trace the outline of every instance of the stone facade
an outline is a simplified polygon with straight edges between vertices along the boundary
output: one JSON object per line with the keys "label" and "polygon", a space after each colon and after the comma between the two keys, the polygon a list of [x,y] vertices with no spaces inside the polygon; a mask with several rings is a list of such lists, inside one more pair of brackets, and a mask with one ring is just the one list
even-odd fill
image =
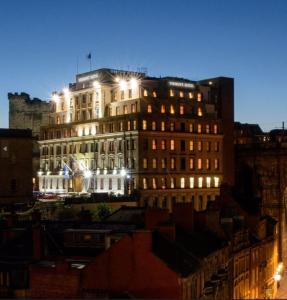
{"label": "stone facade", "polygon": [[218,194],[221,182],[233,184],[233,136],[230,131],[233,127],[233,79],[221,77],[198,82],[186,79],[170,77],[160,78],[149,77],[142,73],[105,69],[100,69],[95,71],[77,75],[75,82],[61,92],[53,94],[53,112],[51,116],[51,124],[42,128],[40,142],[41,154],[40,179],[39,187],[41,191],[58,193],[75,192],[87,192],[125,194],[140,193],[141,205],[164,207],[171,209],[174,201],[193,202],[198,211],[204,209],[208,200],[214,200]]}
{"label": "stone facade", "polygon": [[33,158],[32,162],[33,166],[33,190],[38,190],[37,173],[39,169],[40,163],[40,156],[39,149],[38,140],[40,133],[40,127],[49,124],[49,118],[51,110],[51,103],[43,101],[37,98],[31,99],[29,94],[23,93],[20,94],[16,93],[8,93],[9,105],[9,129],[31,129],[34,138],[33,147]]}

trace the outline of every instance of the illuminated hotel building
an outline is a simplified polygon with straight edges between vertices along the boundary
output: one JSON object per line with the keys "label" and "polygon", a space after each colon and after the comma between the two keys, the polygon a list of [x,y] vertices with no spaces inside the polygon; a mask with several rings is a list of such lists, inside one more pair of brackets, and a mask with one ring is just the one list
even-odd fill
{"label": "illuminated hotel building", "polygon": [[194,202],[195,208],[200,210],[205,208],[207,201],[212,200],[219,194],[219,187],[223,182],[233,185],[233,79],[221,77],[199,81],[195,81],[174,77],[157,78],[148,76],[144,73],[109,69],[101,69],[76,75],[76,82],[61,91],[53,94],[51,125],[42,127],[40,144],[41,152],[41,168],[39,172],[39,189],[43,192],[65,193],[69,192],[110,193],[124,195],[137,195],[140,205],[166,207],[170,209],[175,201],[186,202]]}

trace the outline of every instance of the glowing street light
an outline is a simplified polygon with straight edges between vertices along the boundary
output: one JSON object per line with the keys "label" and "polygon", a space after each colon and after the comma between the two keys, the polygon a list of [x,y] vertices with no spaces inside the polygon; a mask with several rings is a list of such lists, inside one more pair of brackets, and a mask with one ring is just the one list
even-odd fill
{"label": "glowing street light", "polygon": [[123,168],[122,169],[120,172],[121,177],[122,176],[126,176],[127,174],[126,170]]}
{"label": "glowing street light", "polygon": [[120,80],[119,85],[121,90],[125,90],[127,88],[127,84],[126,80]]}
{"label": "glowing street light", "polygon": [[68,88],[64,88],[63,91],[63,92],[66,98],[67,97],[68,97],[70,92]]}
{"label": "glowing street light", "polygon": [[273,277],[274,280],[278,282],[279,281],[281,280],[281,275],[278,273],[276,273]]}
{"label": "glowing street light", "polygon": [[93,84],[94,88],[100,88],[101,86],[99,82],[98,81],[94,81]]}
{"label": "glowing street light", "polygon": [[136,78],[132,78],[130,81],[131,86],[132,88],[136,88],[138,85],[138,80]]}
{"label": "glowing street light", "polygon": [[60,99],[59,95],[56,93],[55,92],[52,96],[52,100],[55,102],[58,102]]}
{"label": "glowing street light", "polygon": [[84,178],[90,178],[92,176],[92,172],[89,170],[85,170],[84,173]]}

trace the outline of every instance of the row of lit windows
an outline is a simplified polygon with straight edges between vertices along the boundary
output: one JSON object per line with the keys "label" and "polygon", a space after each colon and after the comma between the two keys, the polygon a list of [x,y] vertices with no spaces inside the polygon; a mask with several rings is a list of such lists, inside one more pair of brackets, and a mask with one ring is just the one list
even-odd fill
{"label": "row of lit windows", "polygon": [[122,152],[126,146],[126,150],[136,150],[136,141],[133,139],[128,139],[125,141],[121,140],[111,141],[103,141],[99,142],[95,141],[91,143],[71,144],[69,146],[65,145],[60,146],[60,145],[53,146],[47,147],[49,146],[43,146],[41,150],[41,155],[54,155],[54,153],[57,155],[65,154],[69,153],[73,154],[77,153],[98,152],[103,152],[101,153],[110,152]]}
{"label": "row of lit windows", "polygon": [[[195,142],[192,140],[187,141],[185,140],[176,141],[172,138],[167,144],[167,140],[164,139],[159,141],[156,139],[152,139],[151,142],[151,149],[154,150],[168,150],[172,151],[179,150],[183,152],[188,151],[193,151],[197,150],[197,151],[201,152],[205,150],[209,153],[212,149],[216,152],[220,151],[219,150],[219,142],[217,141],[213,142],[215,143],[210,142],[210,141],[205,142],[201,141],[202,140],[196,142],[196,149],[195,146]],[[149,149],[148,145],[148,141],[146,138],[143,143],[143,147],[145,151]],[[205,144],[205,149],[204,149],[203,145]],[[177,146],[178,143],[178,148]],[[213,147],[212,146],[213,143]]]}
{"label": "row of lit windows", "polygon": [[218,188],[220,183],[219,177],[198,177],[197,180],[193,177],[185,178],[187,177],[180,177],[179,182],[175,179],[177,178],[170,177],[168,180],[166,177],[158,178],[152,177],[154,178],[148,178],[144,177],[142,180],[142,188],[145,189],[168,189],[168,188],[172,189],[179,188],[183,189],[188,188],[210,188],[215,187],[213,188]]}
{"label": "row of lit windows", "polygon": [[[209,170],[213,168],[215,170],[219,170],[219,159],[217,158],[212,159],[208,158],[205,159],[199,158],[198,159],[190,158],[188,160],[185,158],[181,158],[178,160],[179,162],[179,166],[181,170],[186,170],[187,168],[187,162],[188,164],[188,168],[191,170],[196,170],[194,169],[200,170],[204,169]],[[153,158],[149,160],[148,158],[143,158],[142,163],[142,164],[143,169],[148,169],[149,165],[150,161],[152,169],[156,169],[160,166],[163,170],[167,168],[167,158],[160,158],[162,159]],[[173,157],[168,161],[170,161],[169,165],[171,170],[175,170],[177,166],[177,160],[177,159]],[[197,164],[195,167],[195,162],[197,162]]]}
{"label": "row of lit windows", "polygon": [[[174,122],[162,121],[158,122],[156,121],[148,122],[145,118],[142,122],[142,130],[147,130],[158,131],[156,130],[165,131],[175,131],[195,133],[204,134],[218,134],[219,132],[217,124],[197,124],[191,123],[187,124],[184,122],[178,123]],[[77,129],[77,136],[81,136],[94,135],[98,133],[102,134],[105,133],[110,133],[118,131],[122,132],[123,131],[137,130],[137,120],[128,121],[124,121],[116,122],[101,124],[99,126],[81,127],[79,126]],[[65,137],[71,136],[71,132],[66,130],[61,131],[59,130],[54,131],[45,131],[44,134],[43,139],[49,139]]]}
{"label": "row of lit windows", "polygon": [[[160,113],[164,114],[168,112],[171,114],[175,114],[175,107],[172,103],[168,108],[166,105],[162,104],[160,107]],[[181,104],[179,106],[179,113],[180,115],[184,115],[185,113],[185,105]],[[147,111],[148,113],[152,113],[153,111],[153,106],[150,104],[148,104],[147,107]],[[198,107],[197,110],[197,115],[199,116],[203,116],[203,111],[201,107]]]}
{"label": "row of lit windows", "polygon": [[[202,98],[202,93],[198,93],[194,94],[193,92],[184,93],[183,91],[176,91],[172,89],[170,89],[169,92],[169,96],[172,97],[178,96],[180,98],[184,98],[186,97],[190,99],[194,99],[196,96],[196,100],[199,102],[201,102],[203,97]],[[150,95],[155,98],[158,96],[156,91],[149,92],[149,91],[145,89],[143,93],[144,97],[146,97]]]}
{"label": "row of lit windows", "polygon": [[[149,122],[146,120],[142,120],[142,130],[147,130],[152,129],[150,130],[156,131],[158,128],[158,123],[160,126],[160,131],[164,131],[168,130],[167,125],[169,125],[169,130],[171,131],[175,131],[175,123],[173,122],[168,122],[162,121],[159,123],[155,121]],[[201,124],[197,124],[196,131],[197,133],[204,133],[208,134],[212,133],[214,134],[218,134],[218,126],[217,124],[213,124],[212,131],[211,133],[211,128],[210,124],[206,124],[205,127],[205,131],[203,132],[203,125]],[[186,130],[186,124],[184,123],[180,123],[180,131],[185,132]],[[189,132],[195,132],[193,123],[189,123]]]}
{"label": "row of lit windows", "polygon": [[[160,113],[164,114],[168,112],[173,115],[174,114],[176,113],[175,107],[172,103],[168,108],[166,105],[162,104],[160,107]],[[178,111],[180,115],[184,115],[185,113],[185,105],[181,104],[179,106],[179,111]],[[202,115],[203,117],[203,111],[201,107],[198,107],[197,110],[197,115],[201,117]],[[153,112],[153,108],[151,104],[148,104],[147,107],[147,111],[148,113],[152,113]]]}

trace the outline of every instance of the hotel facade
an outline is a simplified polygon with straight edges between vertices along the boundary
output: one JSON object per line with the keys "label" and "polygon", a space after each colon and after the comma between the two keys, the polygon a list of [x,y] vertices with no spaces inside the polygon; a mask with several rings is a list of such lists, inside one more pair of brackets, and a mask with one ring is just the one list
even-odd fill
{"label": "hotel facade", "polygon": [[115,195],[136,195],[140,205],[168,208],[171,210],[173,202],[193,202],[197,210],[205,209],[207,202],[215,199],[223,182],[233,186],[234,179],[233,132],[234,115],[233,110],[233,79],[221,77],[198,81],[174,77],[149,77],[145,73],[108,69],[101,69],[76,75],[76,82],[71,84],[60,92],[54,92],[52,98],[52,111],[49,125],[41,127],[40,151],[39,190],[43,192],[62,193],[77,192],[82,193],[111,193]]}

